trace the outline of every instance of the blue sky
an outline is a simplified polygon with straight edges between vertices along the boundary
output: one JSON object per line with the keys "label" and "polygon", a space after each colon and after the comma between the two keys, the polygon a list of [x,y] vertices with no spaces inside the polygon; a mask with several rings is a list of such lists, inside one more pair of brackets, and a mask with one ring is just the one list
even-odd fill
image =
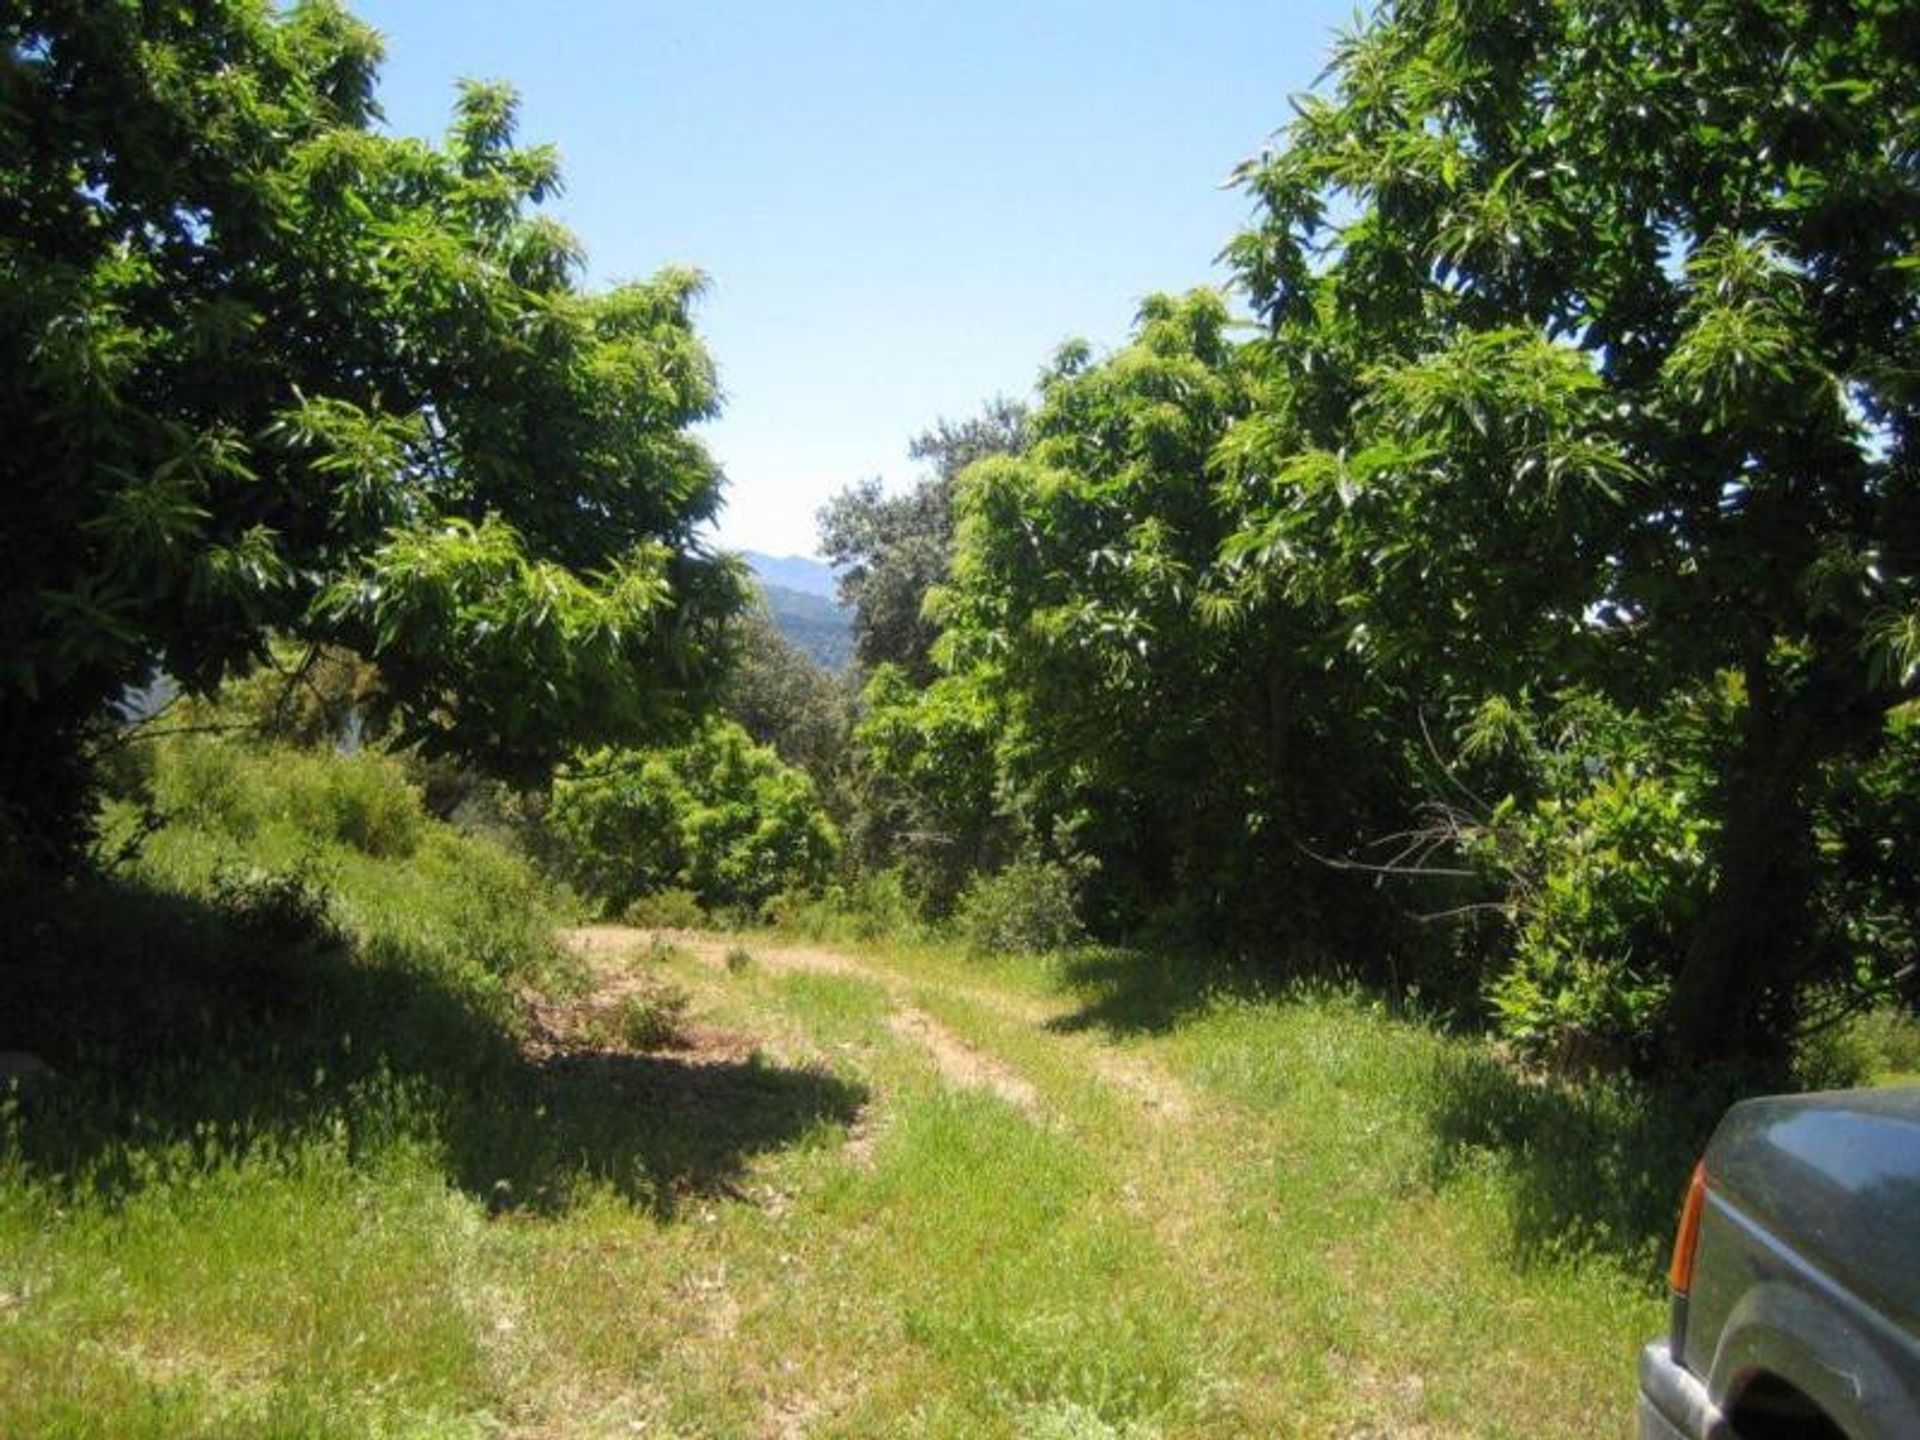
{"label": "blue sky", "polygon": [[730,476],[722,543],[780,553],[814,552],[814,511],[831,493],[868,474],[908,482],[907,439],[941,417],[962,418],[995,392],[1022,396],[1058,344],[1078,335],[1103,348],[1121,343],[1142,295],[1223,280],[1212,259],[1247,215],[1246,199],[1221,183],[1289,115],[1287,100],[1319,75],[1335,30],[1352,22],[1352,3],[890,3],[618,3],[614,0],[357,0],[353,7],[388,38],[381,102],[395,130],[436,136],[444,130],[458,77],[507,78],[522,94],[522,138],[561,147],[568,191],[552,208],[587,245],[592,283],[642,277],[667,264],[694,264],[711,277],[699,327],[719,365],[728,409],[704,434]]}

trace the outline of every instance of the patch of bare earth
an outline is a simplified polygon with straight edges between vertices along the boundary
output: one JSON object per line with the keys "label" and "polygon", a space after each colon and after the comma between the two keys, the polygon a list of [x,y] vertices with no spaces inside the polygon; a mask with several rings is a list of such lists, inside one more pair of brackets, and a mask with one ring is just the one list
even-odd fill
{"label": "patch of bare earth", "polygon": [[[984,1055],[902,1001],[902,981],[884,969],[842,952],[810,946],[760,945],[752,951],[756,962],[775,972],[801,972],[855,977],[880,985],[901,1009],[890,1023],[896,1033],[925,1045],[942,1071],[953,1083],[996,1091],[1031,1114],[1038,1108],[1034,1088],[1002,1063]],[[1145,1114],[1154,1119],[1183,1119],[1196,1108],[1190,1090],[1178,1079],[1151,1062],[1090,1041],[1076,1045],[1099,1080],[1139,1101]],[[565,933],[566,943],[584,958],[635,953],[657,941],[674,945],[708,965],[722,966],[734,943],[692,931],[649,931],[613,925],[584,927]],[[956,986],[940,987],[1004,1016],[1038,1026],[1053,1017],[1047,1007],[991,989]]]}
{"label": "patch of bare earth", "polygon": [[998,1060],[967,1044],[925,1013],[910,1007],[897,1010],[887,1018],[890,1030],[919,1044],[928,1052],[942,1076],[957,1087],[987,1090],[1032,1116],[1038,1113],[1038,1095],[1031,1084]]}
{"label": "patch of bare earth", "polygon": [[[881,985],[896,1007],[887,1022],[892,1032],[923,1047],[945,1079],[958,1087],[985,1090],[1003,1098],[1031,1116],[1039,1112],[1038,1096],[1033,1086],[1004,1063],[966,1042],[921,1010],[903,1002],[899,978],[844,953],[812,947],[762,946],[753,951],[756,961],[776,972],[826,974],[856,978]],[[675,931],[652,934],[636,931],[630,944],[645,944],[656,938],[685,950],[709,965],[723,965],[731,944],[695,933]],[[603,936],[587,943],[604,945],[611,942]]]}
{"label": "patch of bare earth", "polygon": [[672,989],[633,963],[641,948],[632,930],[618,932],[618,927],[591,927],[566,934],[566,943],[586,964],[590,983],[579,993],[555,996],[535,993],[525,997],[530,1023],[523,1047],[531,1058],[548,1065],[580,1065],[601,1057],[666,1052],[687,1065],[743,1063],[763,1048],[752,1034],[688,1022],[673,1026],[671,1035],[643,1048],[619,1040],[622,1013],[631,1002],[657,1001]]}

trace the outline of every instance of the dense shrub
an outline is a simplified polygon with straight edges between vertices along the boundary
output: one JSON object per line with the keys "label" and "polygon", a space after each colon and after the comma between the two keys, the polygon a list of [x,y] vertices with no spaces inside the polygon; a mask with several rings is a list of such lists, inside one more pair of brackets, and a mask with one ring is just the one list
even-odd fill
{"label": "dense shrub", "polygon": [[849,882],[829,884],[818,891],[788,890],[771,897],[763,908],[764,918],[778,929],[812,940],[872,941],[885,939],[899,944],[923,938],[925,931],[917,905],[898,867],[859,871]]}
{"label": "dense shrub", "polygon": [[1515,896],[1518,924],[1510,962],[1491,984],[1490,995],[1501,1030],[1527,1050],[1559,1052],[1589,1044],[1626,1051],[1657,1033],[1672,974],[1709,885],[1702,840],[1708,828],[1692,795],[1673,778],[1622,771],[1598,775],[1579,793],[1545,797],[1503,825],[1509,840],[1518,842],[1527,879]]}
{"label": "dense shrub", "polygon": [[241,935],[289,947],[336,944],[342,937],[335,917],[336,899],[310,856],[288,870],[271,870],[240,863],[224,863],[214,870],[209,887],[213,905],[231,927]]}
{"label": "dense shrub", "polygon": [[1075,908],[1074,878],[1062,865],[1024,859],[991,876],[978,878],[961,897],[955,919],[970,951],[978,955],[1035,954],[1060,949],[1081,938],[1084,932]]}
{"label": "dense shrub", "polygon": [[1477,932],[1494,1024],[1522,1053],[1571,1065],[1612,1067],[1649,1056],[1662,1027],[1670,986],[1713,879],[1707,856],[1715,828],[1708,814],[1705,756],[1723,734],[1724,696],[1710,692],[1671,700],[1660,716],[1632,715],[1588,694],[1569,694],[1532,711],[1502,702],[1489,703],[1467,730],[1466,755],[1508,791],[1490,811],[1466,827],[1468,856],[1490,877],[1510,927]]}
{"label": "dense shrub", "polygon": [[691,891],[677,888],[664,890],[639,897],[626,906],[622,917],[628,924],[641,927],[675,929],[700,929],[709,922],[698,896]]}
{"label": "dense shrub", "polygon": [[466,834],[426,816],[418,790],[397,758],[369,751],[354,755],[201,736],[179,736],[148,746],[151,792],[163,828],[148,833],[136,799],[110,805],[102,831],[106,837],[144,834],[137,872],[170,888],[203,895],[237,932],[278,945],[349,938],[411,966],[494,984],[544,968],[553,960],[557,899],[529,862],[488,835]]}
{"label": "dense shrub", "polygon": [[418,793],[396,758],[366,750],[350,756],[278,745],[257,746],[196,736],[172,738],[156,746],[152,787],[158,810],[193,826],[218,830],[239,841],[250,837],[264,824],[284,822],[320,840],[347,845],[373,857],[401,857],[414,853],[427,821]]}
{"label": "dense shrub", "polygon": [[692,892],[702,906],[756,908],[781,890],[816,888],[825,878],[838,852],[838,835],[819,805],[812,781],[729,722],[712,722],[688,743],[668,750],[602,751],[584,756],[555,780],[549,820],[563,864],[577,884],[614,914],[640,897],[675,888]]}

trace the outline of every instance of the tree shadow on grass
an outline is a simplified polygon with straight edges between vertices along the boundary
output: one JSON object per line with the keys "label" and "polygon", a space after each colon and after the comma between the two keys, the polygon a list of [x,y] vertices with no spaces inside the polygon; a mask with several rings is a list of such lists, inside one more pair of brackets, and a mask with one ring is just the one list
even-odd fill
{"label": "tree shadow on grass", "polygon": [[1079,1002],[1075,1010],[1045,1022],[1050,1031],[1071,1034],[1098,1030],[1114,1037],[1168,1033],[1222,996],[1257,998],[1277,994],[1282,982],[1249,961],[1189,953],[1176,948],[1082,947],[1056,961],[1059,984]]}
{"label": "tree shadow on grass", "polygon": [[865,1090],[822,1069],[777,1066],[762,1059],[645,1054],[613,1049],[538,1054],[527,1045],[515,986],[395,942],[360,946],[331,935],[261,936],[202,901],[130,884],[99,882],[1,907],[8,941],[0,950],[0,1049],[32,1051],[63,1077],[0,1141],[17,1150],[31,1172],[113,1203],[181,1167],[210,1167],[244,1155],[269,1164],[317,1144],[341,1148],[349,1164],[368,1163],[399,1144],[439,1156],[448,1180],[500,1213],[561,1214],[589,1189],[606,1189],[666,1220],[690,1198],[739,1195],[753,1156],[805,1142],[852,1122],[867,1099]]}
{"label": "tree shadow on grass", "polygon": [[1517,1260],[1525,1264],[1608,1255],[1654,1284],[1662,1273],[1689,1175],[1720,1115],[1736,1098],[1778,1086],[1746,1070],[1697,1074],[1686,1084],[1608,1077],[1571,1081],[1528,1077],[1489,1051],[1454,1050],[1445,1054],[1423,1099],[1431,1140],[1426,1179],[1438,1189],[1491,1169],[1506,1208]]}
{"label": "tree shadow on grass", "polygon": [[[1604,1254],[1654,1281],[1661,1273],[1689,1173],[1720,1115],[1735,1098],[1779,1087],[1780,1079],[1744,1070],[1696,1074],[1683,1084],[1618,1077],[1554,1080],[1527,1075],[1482,1043],[1440,1049],[1427,1083],[1408,1097],[1428,1135],[1422,1182],[1440,1190],[1487,1175],[1504,1208],[1517,1262],[1530,1265]],[[1047,1023],[1057,1033],[1097,1031],[1116,1036],[1169,1033],[1221,996],[1257,1000],[1282,1000],[1304,977],[1277,967],[1158,949],[1088,949],[1060,961],[1059,982],[1078,1002],[1077,1008]]]}

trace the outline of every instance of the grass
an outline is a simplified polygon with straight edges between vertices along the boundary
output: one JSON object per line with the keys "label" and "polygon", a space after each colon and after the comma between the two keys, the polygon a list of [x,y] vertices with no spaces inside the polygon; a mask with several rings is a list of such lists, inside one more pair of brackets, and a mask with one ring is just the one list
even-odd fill
{"label": "grass", "polygon": [[[655,942],[572,961],[549,940],[565,909],[514,856],[411,813],[392,797],[304,773],[300,807],[274,800],[270,762],[251,768],[237,797],[203,755],[196,774],[223,799],[158,834],[131,875],[35,900],[25,948],[0,974],[0,1048],[34,1048],[64,1075],[47,1106],[11,1119],[0,1147],[0,1434],[923,1436],[1580,1435],[1626,1428],[1638,1344],[1662,1325],[1661,1258],[1691,1155],[1722,1096],[1680,1102],[1619,1084],[1564,1088],[1523,1081],[1480,1047],[1341,987],[1281,988],[1154,954],[1084,951],[1054,962],[979,962],[925,941],[808,969],[779,939]],[[1030,1106],[961,1082],[927,1038],[930,1032],[1024,1080]],[[380,824],[329,816],[334,793]]]}

